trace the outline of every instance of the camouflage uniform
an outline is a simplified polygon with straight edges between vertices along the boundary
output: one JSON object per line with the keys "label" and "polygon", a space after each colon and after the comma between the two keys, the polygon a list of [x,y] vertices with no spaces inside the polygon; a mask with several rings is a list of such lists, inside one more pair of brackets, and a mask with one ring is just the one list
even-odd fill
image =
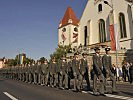
{"label": "camouflage uniform", "polygon": [[50,74],[50,86],[55,86],[56,88],[56,84],[58,83],[58,74],[59,70],[58,67],[57,62],[51,62],[49,67],[51,68],[49,68]]}
{"label": "camouflage uniform", "polygon": [[66,60],[62,60],[60,63],[60,69],[59,67],[60,72],[60,76],[59,79],[60,77],[60,82],[59,87],[63,87],[64,84],[63,84],[65,81],[65,88],[68,89],[68,66]]}

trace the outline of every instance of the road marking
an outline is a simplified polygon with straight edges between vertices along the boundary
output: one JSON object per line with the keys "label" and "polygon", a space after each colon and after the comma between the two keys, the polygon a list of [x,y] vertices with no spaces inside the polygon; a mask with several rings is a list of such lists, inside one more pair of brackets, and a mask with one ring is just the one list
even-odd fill
{"label": "road marking", "polygon": [[19,100],[17,99],[8,93],[6,92],[2,92],[12,100]]}
{"label": "road marking", "polygon": [[128,100],[133,100],[133,98],[129,97],[121,96],[109,94],[104,94],[108,97],[119,99]]}
{"label": "road marking", "polygon": [[[132,97],[128,97],[116,95],[109,94],[105,94],[106,97],[114,98],[118,99],[129,100],[133,100],[133,98]],[[93,94],[93,92],[89,91],[88,92],[84,91],[81,92],[84,93],[88,93]]]}
{"label": "road marking", "polygon": [[87,94],[89,92],[83,91],[81,92]]}

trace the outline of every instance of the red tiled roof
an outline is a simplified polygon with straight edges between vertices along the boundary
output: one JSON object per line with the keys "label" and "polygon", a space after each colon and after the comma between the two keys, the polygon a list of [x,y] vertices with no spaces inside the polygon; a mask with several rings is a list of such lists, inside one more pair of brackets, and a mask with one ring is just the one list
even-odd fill
{"label": "red tiled roof", "polygon": [[66,25],[70,23],[68,22],[70,18],[72,20],[72,24],[76,25],[77,26],[78,26],[79,20],[79,18],[78,20],[72,8],[70,7],[68,7],[65,13],[63,18],[60,22],[61,25],[62,23],[61,27],[65,26]]}

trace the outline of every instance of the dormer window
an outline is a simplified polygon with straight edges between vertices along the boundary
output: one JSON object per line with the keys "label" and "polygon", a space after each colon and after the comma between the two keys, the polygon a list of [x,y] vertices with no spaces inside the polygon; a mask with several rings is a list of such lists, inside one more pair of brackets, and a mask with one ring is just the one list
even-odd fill
{"label": "dormer window", "polygon": [[69,18],[68,23],[72,23],[72,19],[70,19]]}
{"label": "dormer window", "polygon": [[102,4],[99,4],[98,7],[98,12],[102,12]]}

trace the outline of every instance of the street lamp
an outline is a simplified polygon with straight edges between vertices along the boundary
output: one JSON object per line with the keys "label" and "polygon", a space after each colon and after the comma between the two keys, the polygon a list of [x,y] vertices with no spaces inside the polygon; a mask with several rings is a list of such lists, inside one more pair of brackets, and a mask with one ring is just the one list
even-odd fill
{"label": "street lamp", "polygon": [[[104,1],[104,5],[105,4],[111,7],[113,11],[113,2],[111,6],[108,2],[109,1]],[[111,1],[112,3],[112,0]]]}

